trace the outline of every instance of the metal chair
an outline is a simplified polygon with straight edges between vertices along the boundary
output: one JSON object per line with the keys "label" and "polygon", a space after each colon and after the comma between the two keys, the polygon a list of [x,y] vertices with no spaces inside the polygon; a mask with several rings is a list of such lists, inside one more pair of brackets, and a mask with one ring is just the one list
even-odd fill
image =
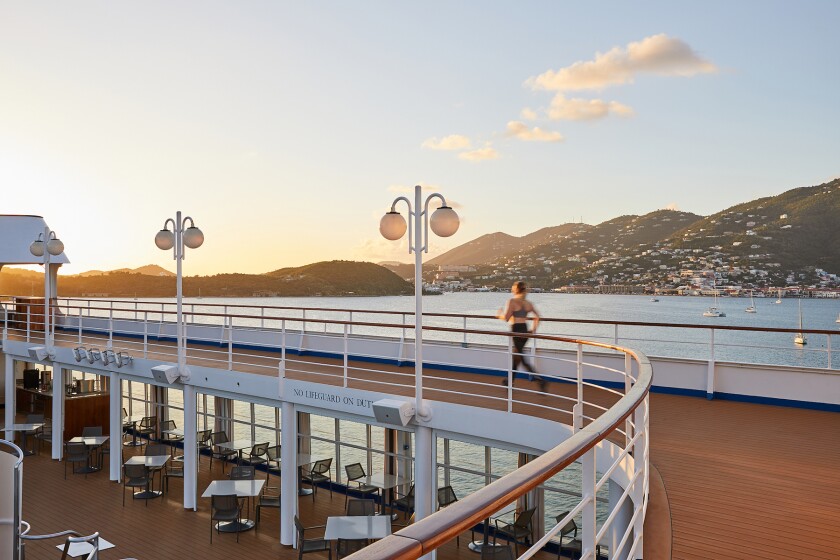
{"label": "metal chair", "polygon": [[[558,560],[559,560],[562,554],[569,553],[568,557],[572,559],[575,557],[580,558],[582,554],[582,541],[577,538],[578,528],[573,518],[560,530],[560,541],[558,549]],[[559,523],[570,513],[567,511],[555,517],[557,523]]]}
{"label": "metal chair", "polygon": [[[125,490],[132,487],[132,494],[133,500],[135,493],[134,488],[144,488],[145,491],[148,491],[151,483],[151,474],[149,470],[145,465],[133,464],[128,464],[123,466],[123,496],[122,505],[125,506]],[[145,499],[147,508],[149,500]]]}
{"label": "metal chair", "polygon": [[[137,430],[137,434],[141,436],[146,436],[147,439],[146,444],[153,439],[157,432],[157,416],[147,416],[142,418]],[[142,440],[140,445],[143,445]]]}
{"label": "metal chair", "polygon": [[171,449],[170,453],[174,456],[175,443],[180,443],[184,441],[184,436],[180,436],[175,434],[163,433],[163,432],[177,429],[177,423],[173,420],[167,420],[162,423],[161,434],[161,442],[169,445]]}
{"label": "metal chair", "polygon": [[330,560],[332,556],[332,548],[331,543],[323,538],[305,539],[305,531],[313,529],[320,529],[325,528],[325,525],[306,527],[302,525],[297,515],[294,515],[294,522],[298,535],[298,542],[299,560],[302,559],[303,554],[313,552],[320,552],[327,551]]}
{"label": "metal chair", "polygon": [[103,430],[102,426],[87,426],[89,427],[84,427],[81,436],[84,437],[101,437],[103,434]]}
{"label": "metal chair", "polygon": [[277,487],[272,487],[264,486],[262,491],[256,500],[255,509],[255,528],[258,528],[261,517],[261,508],[275,508],[279,510],[281,506],[280,497],[280,489]]}
{"label": "metal chair", "polygon": [[347,492],[345,492],[345,507],[346,507],[349,494],[351,488],[349,483],[353,482],[357,485],[351,490],[365,497],[379,493],[379,488],[374,486],[368,485],[358,481],[367,477],[364,469],[360,463],[353,463],[355,464],[344,465],[348,483]]}
{"label": "metal chair", "polygon": [[45,441],[50,444],[52,443],[52,424],[46,424],[41,428],[35,431],[34,438],[37,443],[37,451],[40,455],[42,445]]}
{"label": "metal chair", "polygon": [[[236,494],[228,495],[211,495],[211,514],[210,519],[211,523],[210,540],[212,544],[213,522],[217,521],[216,529],[219,533],[218,522],[241,522],[241,514],[242,506]],[[236,531],[236,541],[239,542],[239,531]]]}
{"label": "metal chair", "polygon": [[212,432],[210,439],[212,448],[211,449],[211,457],[210,468],[212,472],[212,463],[214,458],[219,459],[223,461],[223,473],[225,472],[226,464],[231,457],[237,455],[237,451],[231,449],[217,448],[218,444],[230,442],[227,434],[223,431],[218,432]]}
{"label": "metal chair", "polygon": [[[168,446],[163,444],[147,444],[145,449],[143,455],[148,457],[155,456],[170,456],[170,451]],[[163,491],[163,474],[164,467],[151,467],[149,470],[153,479],[154,475],[160,473],[160,487]]]}
{"label": "metal chair", "polygon": [[315,462],[309,473],[305,473],[302,477],[302,481],[310,484],[313,490],[312,496],[314,501],[317,490],[318,484],[325,482],[329,482],[329,487],[331,499],[332,499],[332,483],[330,469],[332,461],[332,457],[328,459],[323,459]]}
{"label": "metal chair", "polygon": [[[91,451],[84,443],[74,443],[66,442],[63,456],[64,468],[64,477],[66,481],[67,464],[71,464],[71,469],[73,474],[76,474],[75,463],[83,463],[87,465],[90,459]],[[87,475],[87,472],[85,472],[85,479]]]}
{"label": "metal chair", "polygon": [[263,464],[267,462],[266,454],[269,447],[269,442],[256,444],[251,448],[250,452],[243,451],[241,458],[248,462],[251,465]]}
{"label": "metal chair", "polygon": [[255,480],[255,466],[234,466],[231,471],[229,475],[229,480]]}
{"label": "metal chair", "polygon": [[346,512],[346,516],[372,516],[376,514],[376,501],[369,499],[357,499],[353,498],[347,503]]}
{"label": "metal chair", "polygon": [[[452,486],[445,486],[437,490],[438,510],[442,509],[458,501],[457,497]],[[460,534],[456,538],[456,545],[460,547]]]}
{"label": "metal chair", "polygon": [[397,496],[401,496],[392,501],[392,512],[395,506],[399,506],[404,512],[404,517],[406,517],[408,511],[414,511],[414,493],[415,489],[413,484],[412,484],[407,494],[403,495],[396,493]]}
{"label": "metal chair", "polygon": [[266,454],[267,459],[266,464],[266,480],[268,480],[270,474],[273,470],[278,476],[281,474],[281,445],[275,445],[267,449]]}
{"label": "metal chair", "polygon": [[495,529],[493,543],[496,544],[497,536],[501,535],[514,543],[514,548],[515,556],[519,557],[518,550],[519,539],[523,538],[526,545],[531,543],[532,529],[532,518],[537,508],[532,508],[520,512],[516,514],[512,523],[505,523],[499,518],[494,518]]}
{"label": "metal chair", "polygon": [[164,467],[163,474],[165,485],[165,490],[168,495],[169,492],[169,478],[177,478],[184,479],[184,475],[183,462],[178,461],[174,463],[170,462]]}
{"label": "metal chair", "polygon": [[201,455],[203,451],[212,451],[211,442],[211,430],[201,430],[197,432],[197,460],[199,467],[200,465]]}

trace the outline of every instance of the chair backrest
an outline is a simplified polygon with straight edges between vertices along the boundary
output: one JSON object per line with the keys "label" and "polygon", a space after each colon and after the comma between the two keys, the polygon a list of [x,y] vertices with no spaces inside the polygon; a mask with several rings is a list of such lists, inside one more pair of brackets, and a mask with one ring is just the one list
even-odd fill
{"label": "chair backrest", "polygon": [[408,497],[413,498],[414,496],[415,488],[413,483],[410,487],[408,494],[405,496]]}
{"label": "chair backrest", "polygon": [[252,448],[250,455],[253,456],[262,456],[266,454],[269,447],[269,442],[255,444]]}
{"label": "chair backrest", "polygon": [[125,464],[124,467],[124,474],[127,479],[135,480],[140,479],[146,478],[148,475],[148,469],[145,465],[137,464]]}
{"label": "chair backrest", "polygon": [[207,445],[211,437],[211,430],[202,430],[197,432],[197,443]]}
{"label": "chair backrest", "polygon": [[128,417],[128,413],[126,409],[126,408],[123,407],[122,410],[122,417],[124,418]]}
{"label": "chair backrest", "polygon": [[348,481],[355,481],[366,476],[364,469],[360,463],[355,463],[353,464],[345,465],[345,469]]}
{"label": "chair backrest", "polygon": [[514,560],[513,551],[509,545],[496,545],[494,546],[482,546],[480,560]]}
{"label": "chair backrest", "polygon": [[[578,528],[574,519],[572,519],[561,529],[560,534],[561,538],[569,536],[576,539]],[[567,511],[555,517],[557,523],[559,523],[567,516],[569,512]]]}
{"label": "chair backrest", "polygon": [[223,430],[218,432],[213,432],[211,435],[211,441],[214,446],[220,443],[225,443],[229,441],[227,434]]}
{"label": "chair backrest", "polygon": [[162,430],[172,430],[177,429],[177,426],[174,420],[165,420],[162,424]]}
{"label": "chair backrest", "polygon": [[167,445],[155,444],[150,444],[146,446],[144,454],[146,456],[161,456],[170,454],[169,448]]}
{"label": "chair backrest", "polygon": [[366,499],[350,499],[348,502],[346,514],[348,516],[373,516],[376,512],[376,504],[374,500]]}
{"label": "chair backrest", "polygon": [[230,480],[255,480],[256,470],[254,466],[233,466],[230,472]]}
{"label": "chair backrest", "polygon": [[82,437],[95,437],[103,435],[103,430],[102,426],[91,426],[87,427],[84,427],[82,433]]}
{"label": "chair backrest", "polygon": [[332,458],[324,459],[317,461],[313,467],[311,472],[317,474],[323,474],[329,472],[331,466]]}
{"label": "chair backrest", "polygon": [[65,445],[65,460],[86,460],[88,451],[86,445],[83,443],[66,442]]}
{"label": "chair backrest", "polygon": [[157,424],[157,416],[147,416],[142,418],[140,425],[140,429],[147,429],[154,428]]}
{"label": "chair backrest", "polygon": [[530,528],[533,516],[537,508],[533,508],[527,510],[521,511],[515,518],[513,525],[518,528],[528,529]]}
{"label": "chair backrest", "polygon": [[301,541],[303,540],[304,531],[305,529],[302,525],[297,515],[294,515],[294,524],[298,533],[298,540]]}
{"label": "chair backrest", "polygon": [[452,486],[445,486],[438,489],[437,492],[437,496],[438,504],[439,508],[443,508],[449,505],[458,501],[458,499],[454,492]]}
{"label": "chair backrest", "polygon": [[239,508],[239,502],[236,494],[216,495],[215,494],[211,496],[211,505],[213,512],[236,512]]}
{"label": "chair backrest", "polygon": [[267,456],[270,461],[276,461],[280,459],[281,453],[281,448],[280,444],[275,446],[272,446],[268,448],[266,452]]}
{"label": "chair backrest", "polygon": [[39,423],[43,423],[45,419],[44,414],[27,414],[25,422],[26,424]]}

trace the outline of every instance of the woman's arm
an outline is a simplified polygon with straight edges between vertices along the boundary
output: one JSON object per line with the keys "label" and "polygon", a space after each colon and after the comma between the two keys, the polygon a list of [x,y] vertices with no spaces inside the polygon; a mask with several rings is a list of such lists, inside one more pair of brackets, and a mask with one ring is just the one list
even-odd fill
{"label": "woman's arm", "polygon": [[538,326],[540,322],[540,316],[535,307],[532,304],[530,311],[532,315],[532,324],[531,333],[536,333]]}
{"label": "woman's arm", "polygon": [[506,322],[508,322],[512,315],[511,305],[510,304],[511,300],[508,300],[506,303],[504,308],[499,310],[497,314],[497,318]]}

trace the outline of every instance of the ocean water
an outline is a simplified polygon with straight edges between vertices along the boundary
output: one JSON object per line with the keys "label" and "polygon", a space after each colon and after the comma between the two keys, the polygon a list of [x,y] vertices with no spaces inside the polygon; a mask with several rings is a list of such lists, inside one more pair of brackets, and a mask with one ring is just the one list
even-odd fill
{"label": "ocean water", "polygon": [[[545,294],[528,297],[544,318],[585,319],[695,325],[701,329],[598,325],[543,321],[540,333],[612,342],[641,350],[649,355],[709,359],[711,327],[732,326],[797,329],[799,322],[799,300],[787,298],[777,305],[774,298],[755,298],[756,314],[743,312],[750,303],[749,298],[718,298],[717,307],[728,316],[710,319],[701,315],[715,301],[708,297],[660,297],[656,303],[648,296]],[[280,306],[310,308],[329,308],[342,311],[307,311],[305,316],[299,310],[265,311],[265,317],[286,317],[288,329],[301,328],[305,317],[307,331],[341,332],[342,326],[317,324],[317,319],[349,320],[362,321],[413,324],[414,297],[394,297],[238,298],[186,298],[186,310],[197,313],[220,313],[213,304],[224,305],[226,312],[260,316],[260,311],[242,309],[238,306]],[[714,330],[716,360],[817,367],[829,366],[829,345],[839,346],[835,336],[810,333],[806,347],[795,346],[792,333],[776,333]],[[516,469],[517,453],[499,448],[487,450],[481,446],[459,441],[449,441],[453,467],[449,472],[450,482],[461,497],[485,485],[488,477],[496,478]],[[493,316],[510,295],[502,293],[454,293],[423,298],[424,313],[446,313]],[[580,467],[574,464],[548,482],[546,494],[546,527],[550,527],[554,516],[575,507],[580,497]],[[840,311],[840,300],[806,299],[801,301],[804,328],[840,333],[836,320]],[[339,424],[341,443],[342,464],[358,461],[367,466],[367,454],[361,449],[369,442],[365,425],[341,420]],[[254,405],[257,440],[275,441],[276,409]],[[250,437],[251,405],[237,402],[234,409],[235,437]],[[316,438],[335,439],[335,422],[332,418],[312,416],[312,433]],[[507,327],[496,319],[468,319],[468,329],[503,332]],[[423,325],[463,328],[463,319],[426,316]],[[312,445],[315,455],[334,456],[333,442],[314,440]],[[602,523],[608,515],[606,485],[598,497],[597,517]],[[353,333],[397,335],[399,330],[355,326]],[[461,341],[461,334],[426,332],[423,339]],[[235,324],[277,326],[271,319],[242,319]],[[126,309],[157,310],[161,307],[126,300]],[[501,342],[492,336],[470,334],[468,342]],[[372,428],[370,442],[381,450],[381,428]],[[180,392],[171,390],[170,405],[181,409]],[[367,313],[363,310],[391,311],[402,315],[386,316]],[[172,417],[182,426],[182,411],[175,409]],[[133,395],[142,399],[142,387],[134,386]],[[444,468],[438,468],[439,484],[444,485]],[[207,413],[212,414],[212,398],[208,398]],[[439,458],[443,459],[443,442],[439,441]],[[374,471],[382,461],[374,454]],[[199,322],[212,323],[216,318],[204,317]],[[840,359],[833,359],[831,365],[837,369]]]}

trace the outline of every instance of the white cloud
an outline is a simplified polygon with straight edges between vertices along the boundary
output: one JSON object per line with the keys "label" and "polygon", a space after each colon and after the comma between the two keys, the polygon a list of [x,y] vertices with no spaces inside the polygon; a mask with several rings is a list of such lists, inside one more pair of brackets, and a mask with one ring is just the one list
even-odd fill
{"label": "white cloud", "polygon": [[537,112],[529,108],[523,108],[519,116],[524,120],[533,121],[537,119]]}
{"label": "white cloud", "polygon": [[538,127],[530,128],[525,123],[517,121],[510,121],[507,125],[506,136],[514,137],[524,141],[557,142],[563,141],[564,137],[558,132],[542,130]]}
{"label": "white cloud", "polygon": [[591,120],[603,118],[611,114],[626,117],[634,115],[633,109],[616,101],[606,101],[599,99],[566,98],[563,94],[557,94],[552,101],[548,111],[549,117],[554,120]]}
{"label": "white cloud", "polygon": [[422,143],[422,147],[424,148],[436,150],[460,150],[469,149],[471,146],[471,142],[469,138],[463,135],[453,134],[440,139],[436,138],[432,138],[428,139]]}
{"label": "white cloud", "polygon": [[489,160],[494,160],[499,158],[499,154],[493,147],[487,147],[461,153],[457,156],[461,159],[475,162]]}
{"label": "white cloud", "polygon": [[527,80],[526,84],[533,89],[555,91],[599,90],[608,86],[631,83],[636,75],[645,73],[658,75],[687,77],[703,73],[713,73],[718,70],[714,64],[703,59],[685,41],[662,34],[657,34],[629,44],[625,48],[615,47],[606,53],[596,53],[594,60],[579,61],[555,71],[551,70]]}

